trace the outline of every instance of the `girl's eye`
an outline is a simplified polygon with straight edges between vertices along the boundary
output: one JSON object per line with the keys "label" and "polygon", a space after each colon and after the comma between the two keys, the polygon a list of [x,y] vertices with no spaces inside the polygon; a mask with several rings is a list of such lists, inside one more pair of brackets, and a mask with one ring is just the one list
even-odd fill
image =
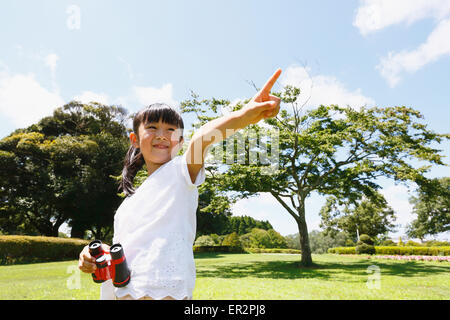
{"label": "girl's eye", "polygon": [[[156,130],[157,129],[156,126],[150,125],[145,128],[147,129],[155,129]],[[173,132],[177,129],[172,128],[169,128],[168,130]]]}

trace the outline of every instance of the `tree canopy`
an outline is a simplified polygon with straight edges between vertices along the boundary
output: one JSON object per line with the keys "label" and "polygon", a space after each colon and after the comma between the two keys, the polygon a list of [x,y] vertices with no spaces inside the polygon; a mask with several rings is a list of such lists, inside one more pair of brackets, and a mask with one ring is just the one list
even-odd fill
{"label": "tree canopy", "polygon": [[353,203],[345,203],[344,206],[338,206],[336,198],[328,198],[325,204],[320,211],[321,221],[320,227],[324,229],[326,234],[335,235],[342,231],[353,236],[356,240],[357,233],[362,234],[366,234],[374,238],[381,234],[385,234],[394,231],[396,217],[394,212],[385,199],[380,193],[376,193],[372,199],[364,198]]}
{"label": "tree canopy", "polygon": [[413,205],[413,213],[417,215],[417,218],[411,222],[408,228],[407,234],[412,237],[416,237],[422,239],[427,235],[433,235],[450,230],[450,177],[432,179],[428,184],[423,185],[417,189],[417,196],[410,197],[410,201]]}
{"label": "tree canopy", "polygon": [[55,110],[52,116],[43,119],[27,128],[17,130],[0,141],[0,179],[1,183],[0,194],[2,201],[0,209],[0,227],[3,233],[21,233],[57,236],[59,227],[66,221],[72,228],[72,236],[82,238],[86,230],[91,230],[97,237],[102,238],[111,233],[113,216],[120,200],[117,194],[117,183],[112,176],[119,174],[122,168],[123,159],[128,143],[125,124],[126,112],[123,108],[92,103],[87,105],[73,101]]}

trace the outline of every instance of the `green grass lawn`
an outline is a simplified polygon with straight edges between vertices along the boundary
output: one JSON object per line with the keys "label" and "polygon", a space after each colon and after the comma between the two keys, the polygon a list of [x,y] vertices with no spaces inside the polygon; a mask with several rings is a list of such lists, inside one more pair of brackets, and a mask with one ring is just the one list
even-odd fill
{"label": "green grass lawn", "polygon": [[[193,299],[225,299],[229,300],[264,299],[286,300],[301,299],[450,299],[450,264],[446,262],[417,262],[367,259],[367,257],[327,255],[312,255],[316,266],[312,268],[299,268],[300,255],[266,254],[196,254],[197,278]],[[93,283],[90,275],[78,272],[77,261],[0,266],[0,299],[99,299],[99,285]],[[367,288],[372,283],[379,284],[379,288]],[[373,274],[370,268],[374,268],[380,272]]]}

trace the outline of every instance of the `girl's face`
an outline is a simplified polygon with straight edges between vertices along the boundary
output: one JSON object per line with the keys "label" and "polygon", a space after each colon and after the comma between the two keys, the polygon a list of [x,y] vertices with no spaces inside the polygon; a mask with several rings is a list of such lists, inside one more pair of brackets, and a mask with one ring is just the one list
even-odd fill
{"label": "girl's face", "polygon": [[162,122],[160,119],[159,122],[155,122],[141,123],[138,131],[138,135],[132,132],[130,135],[130,141],[134,147],[139,148],[143,156],[150,174],[157,167],[171,160],[175,156],[182,146],[183,141],[181,129],[174,125]]}

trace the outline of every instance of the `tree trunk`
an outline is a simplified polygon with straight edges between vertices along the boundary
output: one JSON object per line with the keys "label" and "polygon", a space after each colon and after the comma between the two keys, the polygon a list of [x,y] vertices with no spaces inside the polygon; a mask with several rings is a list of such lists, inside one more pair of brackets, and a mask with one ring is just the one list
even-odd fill
{"label": "tree trunk", "polygon": [[83,224],[76,221],[73,221],[71,225],[71,238],[78,238],[83,239],[85,234],[86,228]]}
{"label": "tree trunk", "polygon": [[312,266],[313,264],[310,245],[309,241],[308,230],[305,217],[305,212],[304,201],[301,201],[300,207],[298,209],[298,213],[299,213],[297,221],[299,231],[299,235],[301,252],[301,264],[304,266]]}
{"label": "tree trunk", "polygon": [[299,203],[299,208],[295,205],[292,198],[291,199],[293,206],[297,209],[297,213],[288,206],[275,191],[270,192],[277,200],[291,215],[296,221],[298,226],[300,243],[301,253],[302,256],[301,263],[304,266],[311,266],[313,265],[310,246],[309,241],[308,231],[305,216],[305,195],[298,195]]}
{"label": "tree trunk", "polygon": [[63,224],[65,220],[61,218],[59,219],[53,224],[52,231],[52,236],[57,237],[59,236],[59,229],[62,224]]}

